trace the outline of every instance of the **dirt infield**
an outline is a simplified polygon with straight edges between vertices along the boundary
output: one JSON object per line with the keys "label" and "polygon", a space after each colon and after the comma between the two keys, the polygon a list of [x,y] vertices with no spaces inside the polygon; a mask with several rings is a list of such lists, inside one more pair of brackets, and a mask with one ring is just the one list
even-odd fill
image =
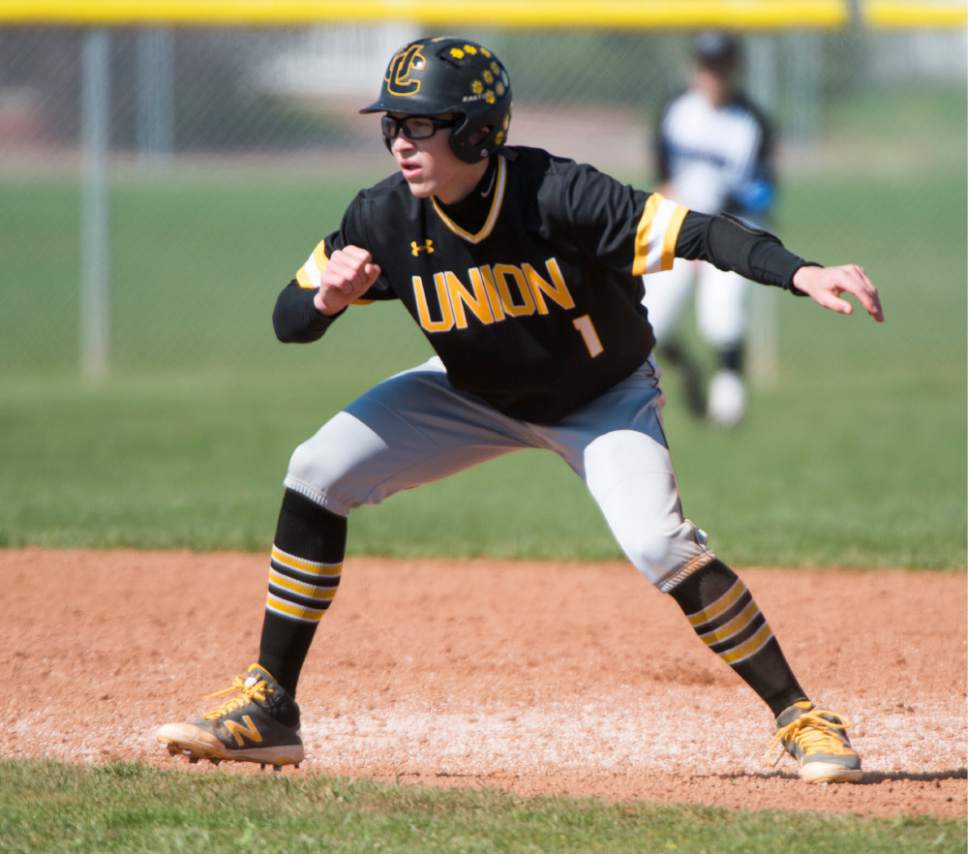
{"label": "dirt infield", "polygon": [[[869,773],[865,785],[809,786],[799,783],[788,760],[774,770],[763,758],[772,731],[769,714],[750,691],[692,635],[672,600],[655,592],[625,564],[350,559],[335,604],[322,623],[300,687],[308,760],[295,774],[326,772],[450,786],[493,786],[524,794],[555,793],[753,808],[803,809],[885,816],[905,813],[964,818],[966,798],[966,584],[963,573],[744,570],[742,575],[766,613],[808,692],[854,721],[851,732]],[[247,773],[251,766],[191,766],[168,758],[151,738],[156,726],[212,707],[201,695],[223,687],[255,657],[268,560],[259,555],[28,550],[0,550],[3,614],[0,637],[10,679],[0,705],[0,756],[96,762],[128,758],[202,774]]]}

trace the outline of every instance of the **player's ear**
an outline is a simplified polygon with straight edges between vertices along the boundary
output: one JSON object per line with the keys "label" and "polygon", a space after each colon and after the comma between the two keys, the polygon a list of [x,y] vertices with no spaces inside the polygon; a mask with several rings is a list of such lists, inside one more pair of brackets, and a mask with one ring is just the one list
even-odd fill
{"label": "player's ear", "polygon": [[470,144],[473,146],[477,146],[491,134],[492,128],[489,126],[485,126],[473,134],[470,139]]}

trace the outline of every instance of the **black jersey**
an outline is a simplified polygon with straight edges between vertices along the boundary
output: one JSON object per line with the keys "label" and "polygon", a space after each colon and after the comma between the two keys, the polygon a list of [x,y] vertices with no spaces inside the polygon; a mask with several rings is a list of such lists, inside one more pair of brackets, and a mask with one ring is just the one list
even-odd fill
{"label": "black jersey", "polygon": [[[709,258],[709,217],[691,221],[689,240],[681,240],[688,209],[660,196],[626,186],[592,168],[531,148],[507,148],[494,158],[484,178],[468,198],[453,206],[414,197],[399,173],[356,195],[339,228],[317,245],[276,308],[293,305],[292,289],[303,292],[301,328],[280,338],[304,341],[320,337],[332,320],[304,307],[319,284],[330,253],[351,244],[368,250],[383,272],[361,303],[398,298],[406,307],[444,363],[452,383],[515,418],[542,423],[555,422],[631,374],[650,354],[655,341],[642,304],[641,275],[670,269],[675,255]],[[778,278],[791,278],[784,267]]]}

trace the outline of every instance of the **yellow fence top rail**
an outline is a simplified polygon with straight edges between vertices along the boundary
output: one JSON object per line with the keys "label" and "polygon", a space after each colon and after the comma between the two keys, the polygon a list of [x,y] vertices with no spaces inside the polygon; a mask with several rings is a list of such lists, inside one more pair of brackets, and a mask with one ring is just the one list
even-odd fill
{"label": "yellow fence top rail", "polygon": [[0,23],[83,25],[121,25],[163,23],[187,25],[287,25],[317,22],[342,23],[382,21],[412,21],[427,25],[455,25],[512,27],[677,28],[712,26],[751,29],[813,28],[839,28],[848,22],[847,0],[489,0],[485,3],[461,0],[248,0],[35,0],[0,0]]}
{"label": "yellow fence top rail", "polygon": [[862,17],[869,26],[903,28],[928,27],[946,28],[968,26],[968,4],[955,0],[951,2],[898,2],[898,0],[868,0],[864,5]]}
{"label": "yellow fence top rail", "polygon": [[[490,0],[485,4],[469,0],[309,0],[0,0],[0,24],[101,25],[130,25],[164,23],[179,25],[294,25],[318,22],[337,23],[389,21],[410,21],[429,26],[480,26],[554,28],[586,27],[636,29],[718,27],[744,29],[841,28],[850,21],[850,0]],[[958,0],[861,0],[860,22],[873,27],[900,28],[936,27],[945,28],[968,26],[968,3]]]}

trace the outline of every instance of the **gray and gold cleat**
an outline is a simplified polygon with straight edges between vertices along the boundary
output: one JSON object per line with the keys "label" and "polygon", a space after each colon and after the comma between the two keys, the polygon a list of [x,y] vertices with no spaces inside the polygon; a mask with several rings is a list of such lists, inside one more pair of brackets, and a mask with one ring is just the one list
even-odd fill
{"label": "gray and gold cleat", "polygon": [[255,762],[263,766],[270,765],[278,770],[285,765],[298,765],[305,757],[299,730],[299,707],[268,671],[257,664],[251,664],[244,677],[236,677],[232,686],[209,696],[238,692],[235,696],[199,719],[188,723],[165,724],[156,732],[156,740],[165,746],[171,755],[185,754],[193,764],[200,759],[209,759],[215,764],[223,760]]}
{"label": "gray and gold cleat", "polygon": [[772,745],[783,747],[774,763],[778,762],[784,751],[797,759],[800,765],[800,778],[807,782],[818,783],[841,782],[859,782],[863,776],[860,757],[852,747],[846,732],[849,721],[843,717],[828,711],[818,709],[810,702],[805,700],[796,703],[783,711],[777,718],[777,729]]}

